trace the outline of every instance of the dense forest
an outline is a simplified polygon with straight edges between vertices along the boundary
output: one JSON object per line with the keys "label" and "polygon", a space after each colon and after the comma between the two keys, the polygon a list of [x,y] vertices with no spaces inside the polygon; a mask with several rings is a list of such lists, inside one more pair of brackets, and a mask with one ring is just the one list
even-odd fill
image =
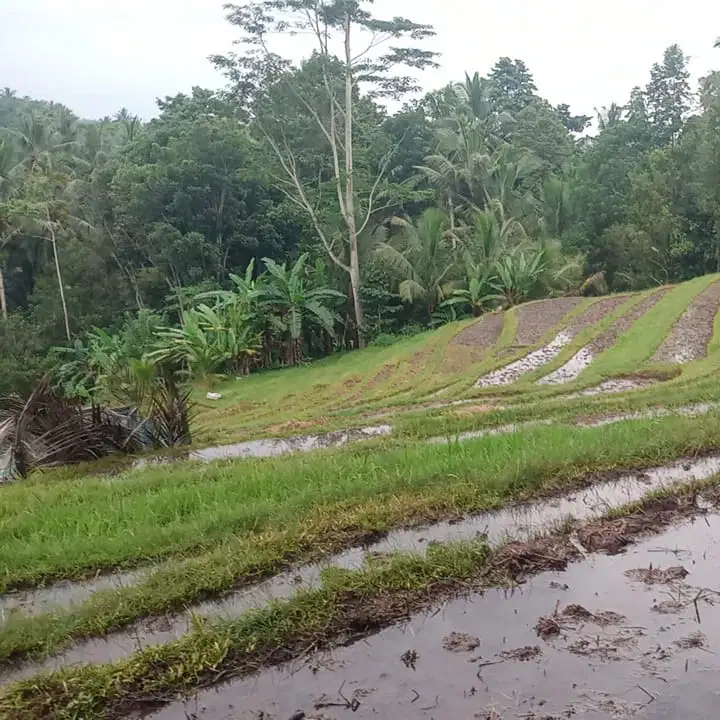
{"label": "dense forest", "polygon": [[[102,120],[81,119],[61,104],[21,97],[7,87],[0,96],[0,393],[24,391],[53,366],[72,393],[91,393],[101,375],[118,380],[108,356],[131,362],[173,360],[194,377],[289,364],[538,297],[637,289],[720,270],[720,73],[713,73],[692,88],[687,57],[674,45],[649,70],[647,84],[594,116],[574,115],[568,105],[553,105],[539,95],[529,68],[520,59],[500,58],[487,74],[470,73],[453,85],[422,94],[418,87],[419,72],[441,60],[423,46],[433,29],[402,18],[382,22],[367,11],[370,3],[339,0],[326,6],[307,0],[256,0],[242,7],[228,7],[228,20],[237,27],[240,53],[211,59],[228,80],[221,93],[201,88],[160,101],[158,117],[144,123],[124,109]],[[272,52],[269,40],[284,32],[304,32],[315,39],[314,52],[298,65]]]}

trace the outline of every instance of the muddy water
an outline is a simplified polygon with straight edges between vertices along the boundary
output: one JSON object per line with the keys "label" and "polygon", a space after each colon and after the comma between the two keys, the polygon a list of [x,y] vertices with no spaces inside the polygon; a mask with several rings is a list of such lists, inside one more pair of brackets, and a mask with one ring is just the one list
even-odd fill
{"label": "muddy water", "polygon": [[[81,604],[97,591],[137,584],[150,570],[145,569],[102,576],[90,580],[78,582],[62,581],[45,588],[0,595],[0,623],[6,613],[16,610],[28,615],[36,615],[56,609]],[[615,415],[584,421],[577,426],[584,428],[592,428],[624,421],[641,420],[663,417],[674,414],[685,416],[700,416],[720,407],[720,403],[703,403],[671,410],[659,409],[641,412]],[[475,431],[470,431],[452,436],[430,438],[424,442],[434,444],[446,444],[517,432],[542,425],[553,425],[552,420],[543,420],[509,425]],[[295,586],[295,575],[285,580],[278,580],[280,587],[291,589]],[[156,636],[156,625],[146,631],[142,630],[143,636]],[[683,482],[683,478],[674,481],[675,466],[670,466],[671,477],[669,481]],[[264,603],[268,600],[261,585],[260,593]],[[277,597],[274,581],[270,597]],[[362,557],[362,551],[357,551],[357,557]],[[708,477],[703,469],[701,477]],[[289,593],[280,592],[280,597]],[[720,472],[720,468],[709,473]]]}
{"label": "muddy water", "polygon": [[101,576],[85,581],[76,582],[70,581],[59,581],[48,587],[23,591],[11,592],[0,596],[0,623],[7,614],[14,611],[19,611],[26,615],[37,615],[54,610],[59,607],[67,607],[85,602],[96,592],[103,590],[116,589],[136,584],[150,572],[146,569]]}
{"label": "muddy water", "polygon": [[[561,573],[543,573],[513,592],[497,591],[449,602],[437,611],[383,631],[368,640],[215,689],[203,691],[188,701],[174,703],[152,716],[156,720],[190,717],[205,720],[246,720],[271,717],[286,720],[301,710],[307,718],[436,718],[608,718],[716,718],[720,692],[716,679],[720,664],[720,605],[711,591],[701,594],[696,607],[693,601],[704,588],[717,589],[720,558],[720,517],[710,516],[674,528],[637,545],[621,556],[593,556]],[[560,634],[543,641],[534,630],[539,618],[561,612],[573,602],[595,614],[610,610],[624,617],[614,624],[599,624],[592,620],[560,620]],[[681,566],[690,572],[685,580],[653,586],[631,580],[625,573],[640,568]],[[453,643],[451,633],[464,634],[479,641],[478,648],[463,652],[463,643]],[[668,599],[680,599],[675,612],[665,615],[653,609]]]}
{"label": "muddy water", "polygon": [[372,438],[387,436],[392,433],[392,427],[388,425],[373,426],[333,432],[317,435],[297,436],[285,438],[271,438],[254,440],[235,444],[212,447],[192,451],[182,458],[162,457],[139,460],[135,466],[142,467],[148,464],[170,462],[181,459],[210,462],[223,459],[276,457],[281,455],[299,452],[308,452],[323,448],[339,446]]}
{"label": "muddy water", "polygon": [[651,491],[698,479],[708,478],[720,471],[720,456],[675,463],[668,466],[630,474],[543,502],[513,505],[496,512],[486,513],[456,522],[443,522],[424,528],[395,531],[379,542],[365,548],[355,548],[330,558],[325,563],[309,565],[278,575],[260,584],[233,594],[222,600],[193,607],[186,613],[141,622],[131,630],[114,634],[79,644],[66,652],[41,664],[30,664],[18,670],[0,675],[0,684],[28,677],[41,670],[51,670],[85,662],[111,662],[127,656],[141,648],[166,643],[179,638],[192,627],[193,616],[210,617],[227,617],[236,616],[249,609],[263,606],[273,599],[289,597],[300,588],[314,588],[320,585],[323,570],[328,567],[358,568],[362,566],[367,553],[384,553],[398,551],[424,552],[430,543],[472,539],[481,534],[486,535],[491,545],[496,545],[509,538],[524,540],[552,531],[570,516],[580,521],[599,517],[610,509],[641,499]]}

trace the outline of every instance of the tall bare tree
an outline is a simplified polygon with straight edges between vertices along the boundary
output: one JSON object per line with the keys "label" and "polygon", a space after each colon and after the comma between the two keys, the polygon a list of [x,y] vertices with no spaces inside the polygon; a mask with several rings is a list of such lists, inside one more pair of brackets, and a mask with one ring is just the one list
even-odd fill
{"label": "tall bare tree", "polygon": [[[278,186],[290,200],[307,214],[327,254],[349,277],[359,345],[363,345],[362,332],[364,319],[361,297],[361,273],[358,238],[368,226],[374,214],[385,206],[382,192],[391,156],[386,155],[374,172],[374,176],[360,188],[357,181],[355,119],[362,85],[372,97],[399,97],[417,88],[412,76],[396,74],[399,67],[418,70],[435,65],[435,53],[416,47],[417,43],[434,35],[433,28],[404,18],[378,19],[368,10],[373,0],[252,0],[243,6],[227,5],[229,22],[242,30],[242,38],[237,42],[247,48],[246,53],[214,58],[216,65],[224,70],[242,99],[253,123],[274,153],[282,171]],[[330,180],[342,228],[340,233],[328,223],[319,209],[318,190],[324,179],[311,179],[302,172],[298,148],[288,136],[290,129],[257,111],[277,87],[283,87],[286,95],[302,108],[326,142],[330,157]],[[299,35],[313,38],[313,58],[320,66],[320,86],[305,90],[296,82],[297,68],[272,49],[280,36]]]}

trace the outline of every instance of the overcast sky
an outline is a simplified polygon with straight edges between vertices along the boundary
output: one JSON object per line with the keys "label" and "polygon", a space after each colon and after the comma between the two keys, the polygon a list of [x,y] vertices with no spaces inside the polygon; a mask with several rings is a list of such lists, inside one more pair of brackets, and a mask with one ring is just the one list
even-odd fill
{"label": "overcast sky", "polygon": [[[568,102],[575,113],[592,113],[593,107],[626,101],[632,86],[646,84],[651,63],[661,59],[664,48],[676,41],[690,57],[695,79],[720,65],[720,50],[713,50],[713,42],[720,33],[720,3],[713,0],[469,0],[375,0],[377,15],[401,15],[436,26],[434,49],[442,53],[440,70],[424,73],[422,83],[428,90],[461,78],[466,70],[486,73],[500,55],[524,59],[535,76],[540,93],[554,103]],[[219,87],[224,82],[207,60],[208,55],[229,50],[236,33],[226,21],[220,0],[0,0],[0,87],[8,86],[25,95],[63,102],[84,118],[108,116],[124,106],[146,118],[156,114],[155,98],[189,91],[192,86]]]}

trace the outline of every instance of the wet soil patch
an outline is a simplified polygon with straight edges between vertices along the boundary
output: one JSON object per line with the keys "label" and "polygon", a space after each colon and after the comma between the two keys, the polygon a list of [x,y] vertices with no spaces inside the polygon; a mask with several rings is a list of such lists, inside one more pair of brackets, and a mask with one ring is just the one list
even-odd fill
{"label": "wet soil patch", "polygon": [[568,326],[568,331],[573,337],[578,334],[583,330],[596,324],[602,320],[605,316],[613,312],[628,301],[629,296],[624,295],[611,297],[596,301],[591,305]]}
{"label": "wet soil patch", "polygon": [[668,337],[660,347],[651,362],[667,362],[681,364],[704,358],[707,354],[708,346],[713,334],[715,316],[720,306],[720,281],[716,281],[700,294],[680,318]]}
{"label": "wet soil patch", "polygon": [[587,308],[549,343],[514,362],[491,372],[483,376],[475,383],[475,387],[491,387],[511,384],[516,381],[522,376],[539,368],[549,363],[562,352],[563,348],[570,344],[576,335],[583,331],[587,327],[593,326],[603,318],[628,300],[628,296],[617,296],[597,301]]}
{"label": "wet soil patch", "polygon": [[472,325],[461,332],[453,339],[452,344],[467,346],[480,350],[486,350],[496,344],[500,337],[504,326],[505,318],[504,313],[491,313],[486,315]]}
{"label": "wet soil patch", "polygon": [[516,345],[535,345],[551,330],[559,324],[563,319],[567,315],[579,305],[583,298],[576,297],[567,297],[540,301],[520,306],[517,310],[518,322],[518,327],[514,343]]}
{"label": "wet soil patch", "polygon": [[646,314],[667,295],[671,288],[663,288],[652,294],[631,308],[613,323],[611,327],[603,333],[588,346],[593,355],[598,355],[613,346],[619,338],[625,334],[635,323],[638,320]]}

